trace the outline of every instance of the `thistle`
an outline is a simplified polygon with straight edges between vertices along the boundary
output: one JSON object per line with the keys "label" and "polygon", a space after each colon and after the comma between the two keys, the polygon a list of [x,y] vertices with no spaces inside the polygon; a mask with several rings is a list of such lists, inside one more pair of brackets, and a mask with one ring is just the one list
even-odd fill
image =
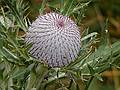
{"label": "thistle", "polygon": [[60,67],[65,66],[74,61],[78,54],[80,50],[80,43],[81,43],[80,39],[80,35],[79,28],[71,19],[66,16],[60,15],[62,14],[52,13],[47,13],[47,14],[40,16],[33,22],[29,28],[28,32],[27,32],[25,40],[27,44],[32,43],[32,47],[30,48],[29,53],[35,58],[42,61],[47,63],[50,67]]}

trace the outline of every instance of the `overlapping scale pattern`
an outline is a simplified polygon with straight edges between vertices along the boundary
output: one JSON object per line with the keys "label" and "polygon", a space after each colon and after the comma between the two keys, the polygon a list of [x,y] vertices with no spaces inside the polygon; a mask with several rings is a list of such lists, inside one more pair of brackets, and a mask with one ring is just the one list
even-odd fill
{"label": "overlapping scale pattern", "polygon": [[50,67],[60,67],[68,65],[70,62],[74,61],[78,54],[80,50],[80,34],[78,26],[72,20],[66,16],[60,15],[62,14],[52,13],[47,13],[47,14],[40,16],[33,22],[29,28],[28,32],[27,32],[25,40],[27,44],[32,43],[32,46],[29,51],[32,56],[37,59],[41,60],[45,62],[47,62]]}

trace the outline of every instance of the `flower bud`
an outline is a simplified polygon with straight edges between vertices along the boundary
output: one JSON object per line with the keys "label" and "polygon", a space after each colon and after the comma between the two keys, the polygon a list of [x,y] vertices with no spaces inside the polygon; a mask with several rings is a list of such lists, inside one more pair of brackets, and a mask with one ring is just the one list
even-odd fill
{"label": "flower bud", "polygon": [[66,16],[60,15],[62,14],[52,13],[47,13],[47,14],[40,16],[33,22],[29,28],[28,32],[27,32],[25,40],[27,44],[32,43],[32,47],[30,48],[29,53],[35,58],[42,61],[47,62],[47,64],[51,67],[60,67],[65,66],[74,61],[78,54],[80,50],[80,43],[81,43],[80,39],[80,35],[79,28],[75,23],[75,22],[71,20],[71,19]]}

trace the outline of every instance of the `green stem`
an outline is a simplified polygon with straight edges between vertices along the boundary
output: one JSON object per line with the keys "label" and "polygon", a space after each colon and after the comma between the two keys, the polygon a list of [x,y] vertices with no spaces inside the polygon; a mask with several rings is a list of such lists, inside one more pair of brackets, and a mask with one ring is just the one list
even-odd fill
{"label": "green stem", "polygon": [[85,90],[88,90],[91,83],[94,78],[94,76],[92,76],[87,83],[86,88],[85,86]]}

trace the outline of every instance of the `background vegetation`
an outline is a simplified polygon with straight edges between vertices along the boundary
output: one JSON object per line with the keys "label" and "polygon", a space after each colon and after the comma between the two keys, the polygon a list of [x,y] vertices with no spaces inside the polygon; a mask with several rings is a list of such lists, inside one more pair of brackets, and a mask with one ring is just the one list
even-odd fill
{"label": "background vegetation", "polygon": [[[103,90],[107,89],[112,90],[120,90],[120,77],[119,79],[120,71],[119,73],[120,65],[120,40],[119,42],[120,34],[120,1],[118,0],[61,0],[0,0],[0,90]],[[81,30],[81,34],[82,38],[81,37],[82,45],[81,50],[78,58],[74,62],[67,66],[62,68],[50,68],[31,57],[27,51],[32,46],[24,44],[24,37],[26,33],[31,22],[35,20],[35,19],[39,14],[42,15],[51,11],[54,12],[58,12],[64,15],[68,16],[75,21]]]}

